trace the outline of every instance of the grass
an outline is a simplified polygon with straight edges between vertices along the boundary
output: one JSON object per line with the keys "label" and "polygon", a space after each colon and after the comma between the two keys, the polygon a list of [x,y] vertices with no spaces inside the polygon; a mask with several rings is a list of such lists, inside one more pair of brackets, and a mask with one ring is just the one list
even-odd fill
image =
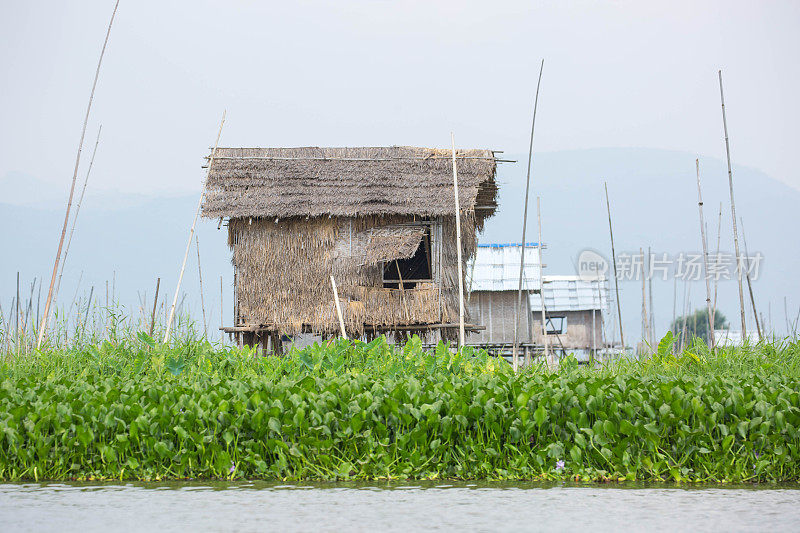
{"label": "grass", "polygon": [[507,363],[468,347],[455,354],[444,344],[427,353],[416,337],[400,348],[379,339],[370,343],[339,339],[275,357],[209,342],[188,327],[171,344],[160,344],[143,332],[112,330],[108,338],[76,337],[72,345],[50,345],[44,350],[8,354],[0,365],[0,479],[177,479],[239,478],[276,480],[391,479],[659,480],[701,482],[800,481],[800,343],[788,340],[710,351],[700,340],[675,356],[669,333],[648,359],[624,359],[588,367],[566,357],[556,370],[537,363],[515,375]]}

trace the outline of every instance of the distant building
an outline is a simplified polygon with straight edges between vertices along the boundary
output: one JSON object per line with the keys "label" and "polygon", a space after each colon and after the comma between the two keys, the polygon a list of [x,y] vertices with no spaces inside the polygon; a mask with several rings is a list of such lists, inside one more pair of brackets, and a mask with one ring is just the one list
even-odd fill
{"label": "distant building", "polygon": [[[543,286],[546,331],[550,351],[564,355],[573,354],[581,360],[604,349],[607,345],[603,335],[604,313],[607,309],[608,297],[608,288],[606,279],[587,280],[579,276],[545,276]],[[538,294],[530,294],[529,299],[531,317],[532,343],[539,346],[544,342],[541,325],[542,297]]]}
{"label": "distant building", "polygon": [[[468,335],[466,342],[470,344],[512,345],[514,341],[514,330],[515,310],[518,299],[521,248],[520,244],[479,244],[474,261],[468,267],[465,281],[469,292],[467,303],[470,317],[475,322],[482,325],[485,329]],[[526,243],[525,250],[522,302],[518,332],[518,342],[527,344],[531,343],[530,305],[528,299],[529,294],[538,292],[541,286],[538,243]]]}

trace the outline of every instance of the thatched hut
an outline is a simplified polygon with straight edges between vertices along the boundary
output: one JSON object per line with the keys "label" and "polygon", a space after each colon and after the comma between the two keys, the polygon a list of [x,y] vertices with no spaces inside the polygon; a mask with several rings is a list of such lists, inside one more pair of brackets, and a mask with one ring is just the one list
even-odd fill
{"label": "thatched hut", "polygon": [[[226,221],[234,271],[234,325],[223,329],[250,345],[306,332],[326,336],[340,332],[329,276],[336,280],[347,333],[355,337],[369,337],[384,333],[418,333],[426,335],[438,330],[444,338],[453,338],[458,318],[457,252],[451,151],[416,147],[352,148],[219,148],[211,160],[202,216]],[[476,234],[496,209],[495,154],[490,150],[457,150],[463,262],[467,262],[476,252]]]}

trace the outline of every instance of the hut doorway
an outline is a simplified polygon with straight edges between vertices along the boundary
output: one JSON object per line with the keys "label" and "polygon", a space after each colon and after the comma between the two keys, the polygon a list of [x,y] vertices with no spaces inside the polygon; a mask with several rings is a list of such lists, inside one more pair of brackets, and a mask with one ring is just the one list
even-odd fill
{"label": "hut doorway", "polygon": [[424,224],[424,233],[414,254],[408,258],[391,260],[384,263],[383,272],[383,284],[384,288],[405,289],[411,289],[416,287],[418,283],[431,283],[433,279],[433,272],[431,232],[431,224]]}

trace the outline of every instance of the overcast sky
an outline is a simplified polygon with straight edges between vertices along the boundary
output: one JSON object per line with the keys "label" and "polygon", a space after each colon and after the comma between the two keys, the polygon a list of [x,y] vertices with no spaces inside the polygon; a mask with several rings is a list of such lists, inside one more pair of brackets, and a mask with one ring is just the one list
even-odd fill
{"label": "overcast sky", "polygon": [[[228,114],[222,146],[393,145],[447,146],[453,130],[458,145],[525,153],[539,60],[546,58],[535,147],[538,151],[629,146],[685,150],[704,156],[724,157],[717,68],[723,68],[733,163],[755,167],[800,190],[797,163],[800,80],[800,1],[543,2],[387,1],[286,2],[122,0],[104,62],[86,141],[90,148],[100,122],[104,131],[93,174],[96,187],[157,194],[200,190],[202,158],[212,143],[224,108]],[[47,2],[3,2],[0,20],[0,118],[0,177],[29,176],[65,188],[71,176],[84,110],[113,1]]]}

